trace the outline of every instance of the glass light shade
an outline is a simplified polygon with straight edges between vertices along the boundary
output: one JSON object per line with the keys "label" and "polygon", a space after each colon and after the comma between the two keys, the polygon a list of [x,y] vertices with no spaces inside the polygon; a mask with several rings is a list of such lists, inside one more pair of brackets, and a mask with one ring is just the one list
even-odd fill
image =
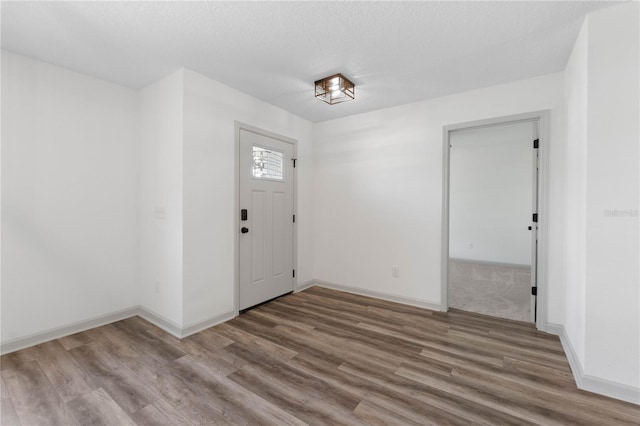
{"label": "glass light shade", "polygon": [[355,85],[349,80],[341,74],[336,74],[322,79],[315,82],[315,97],[316,97],[329,104],[335,104],[355,99]]}

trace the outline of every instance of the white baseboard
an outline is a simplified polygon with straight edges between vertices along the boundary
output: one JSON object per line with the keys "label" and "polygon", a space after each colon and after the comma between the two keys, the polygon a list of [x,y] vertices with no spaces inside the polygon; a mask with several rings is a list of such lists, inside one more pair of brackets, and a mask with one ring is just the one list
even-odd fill
{"label": "white baseboard", "polygon": [[136,306],[80,321],[64,326],[54,328],[41,332],[3,342],[0,346],[0,352],[2,355],[13,352],[70,335],[135,316],[139,316],[149,322],[159,327],[168,333],[180,339],[210,327],[229,320],[237,316],[237,312],[232,311],[183,327],[173,321],[166,318],[140,305]]}
{"label": "white baseboard", "polygon": [[449,261],[465,263],[471,263],[491,266],[495,266],[511,268],[515,268],[522,269],[531,268],[531,264],[523,264],[503,262],[491,261],[480,260],[457,258],[449,258]]}
{"label": "white baseboard", "polygon": [[180,339],[196,333],[203,330],[222,323],[232,319],[238,316],[238,312],[234,310],[235,311],[230,311],[220,315],[209,318],[192,324],[183,328],[182,327]]}
{"label": "white baseboard", "polygon": [[314,286],[315,281],[313,280],[309,280],[302,283],[299,283],[294,291],[294,293],[296,293],[304,290],[313,286]]}
{"label": "white baseboard", "polygon": [[640,389],[638,388],[604,379],[590,375],[585,374],[582,366],[578,358],[575,350],[569,338],[563,325],[548,323],[546,327],[546,332],[559,336],[562,345],[570,365],[577,387],[583,390],[640,405]]}
{"label": "white baseboard", "polygon": [[560,337],[564,332],[564,326],[559,324],[551,323],[547,323],[546,325],[546,329],[545,331],[550,334],[556,335]]}
{"label": "white baseboard", "polygon": [[336,290],[380,299],[418,307],[438,311],[442,311],[442,307],[440,303],[431,302],[382,292],[354,287],[315,279],[310,287],[314,285]]}
{"label": "white baseboard", "polygon": [[105,314],[69,324],[61,327],[57,327],[23,337],[9,340],[0,344],[0,353],[4,355],[8,353],[13,352],[32,346],[97,327],[138,315],[139,311],[139,306],[132,307]]}
{"label": "white baseboard", "polygon": [[165,317],[154,312],[143,306],[139,306],[138,309],[137,315],[167,332],[177,338],[181,338],[182,331],[182,327],[174,321],[170,320]]}

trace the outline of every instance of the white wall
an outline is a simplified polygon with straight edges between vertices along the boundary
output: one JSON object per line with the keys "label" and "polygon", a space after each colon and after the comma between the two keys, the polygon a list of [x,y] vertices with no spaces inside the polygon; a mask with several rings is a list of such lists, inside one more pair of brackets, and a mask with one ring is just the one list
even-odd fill
{"label": "white wall", "polygon": [[235,173],[235,120],[298,140],[297,260],[298,284],[312,281],[312,123],[188,70],[180,70],[137,92],[3,51],[2,86],[3,155],[2,160],[3,210],[2,343],[57,327],[62,327],[140,304],[176,331],[234,311]]}
{"label": "white wall", "polygon": [[[315,192],[314,246],[315,276],[320,280],[439,305],[441,300],[442,168],[442,132],[445,125],[546,109],[551,109],[549,154],[551,159],[549,178],[553,180],[563,159],[563,152],[556,153],[556,145],[563,136],[563,73],[558,73],[539,77],[317,124],[314,129]],[[564,301],[562,254],[555,239],[563,225],[563,187],[560,181],[548,195],[550,213],[547,223],[550,242],[549,259],[549,321],[561,321]],[[399,265],[400,278],[391,278],[391,265]]]}
{"label": "white wall", "polygon": [[[639,3],[633,2],[625,5],[609,8],[590,15],[588,26],[587,93],[588,99],[587,126],[586,263],[586,303],[585,374],[632,386],[638,391],[638,402],[640,403],[640,273],[639,216],[640,165],[639,158],[640,124]],[[631,211],[627,216],[608,216],[610,210]]]}
{"label": "white wall", "polygon": [[235,120],[297,140],[297,194],[298,260],[297,279],[299,284],[313,279],[312,262],[313,255],[311,219],[313,210],[312,181],[312,124],[306,120],[189,70],[185,70],[184,113],[184,315],[183,322],[186,327],[233,311],[234,283],[234,242],[237,231],[234,221],[239,212],[235,196]]}
{"label": "white wall", "polygon": [[[234,215],[238,213],[235,201],[235,122],[239,121],[298,140],[298,282],[310,281],[312,276],[311,261],[311,214],[312,210],[311,159],[311,123],[296,116],[187,69],[183,69],[142,90],[140,96],[141,149],[140,162],[140,278],[143,306],[182,329],[231,314],[234,310],[235,272],[235,238]],[[159,218],[158,211],[163,211],[165,217]]]}
{"label": "white wall", "polygon": [[177,327],[182,325],[183,305],[183,93],[183,71],[180,70],[139,91],[139,189],[139,283],[141,295],[140,304]]}
{"label": "white wall", "polygon": [[591,13],[584,23],[565,72],[567,117],[565,176],[567,184],[565,245],[566,251],[566,315],[564,325],[570,351],[575,358],[574,371],[582,388],[640,403],[640,230],[638,213],[640,184],[639,131],[640,102],[639,3],[633,2]]}
{"label": "white wall", "polygon": [[587,141],[587,73],[588,17],[580,32],[565,71],[565,87],[567,127],[566,150],[572,154],[567,156],[564,170],[566,178],[566,225],[565,229],[566,253],[566,279],[566,301],[564,325],[580,363],[584,366],[585,354],[585,319],[586,223],[587,180],[586,175]]}
{"label": "white wall", "polygon": [[3,343],[29,335],[137,305],[137,188],[136,181],[137,159],[135,131],[136,127],[136,92],[122,87],[4,51],[2,56],[2,336]]}
{"label": "white wall", "polygon": [[531,223],[533,188],[533,155],[534,123],[526,122],[478,129],[460,130],[450,133],[450,182],[449,215],[450,219],[449,254],[451,258],[483,261],[507,264],[531,265],[532,233],[527,228]]}

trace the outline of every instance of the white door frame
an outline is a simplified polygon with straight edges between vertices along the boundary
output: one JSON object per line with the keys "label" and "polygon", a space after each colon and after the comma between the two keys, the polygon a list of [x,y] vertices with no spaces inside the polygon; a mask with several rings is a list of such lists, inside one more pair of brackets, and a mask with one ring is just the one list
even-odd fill
{"label": "white door frame", "polygon": [[448,125],[443,127],[443,176],[442,231],[441,294],[441,310],[445,312],[449,310],[448,301],[449,241],[449,190],[450,168],[450,132],[458,130],[496,126],[521,122],[538,122],[539,154],[538,197],[538,241],[537,264],[537,313],[536,328],[541,331],[546,331],[547,323],[548,290],[547,285],[547,234],[548,224],[547,197],[549,185],[547,177],[548,163],[549,123],[549,110],[532,112]]}
{"label": "white door frame", "polygon": [[[233,210],[234,224],[234,263],[234,307],[235,315],[239,315],[240,271],[240,245],[239,241],[240,233],[240,168],[239,164],[240,158],[240,131],[243,130],[288,143],[293,145],[293,158],[297,158],[297,140],[253,126],[239,121],[235,121],[234,171],[234,187],[235,189]],[[296,222],[293,223],[293,267],[297,272],[297,168],[293,167],[293,214],[296,215]],[[298,274],[292,278],[292,292],[297,286]]]}

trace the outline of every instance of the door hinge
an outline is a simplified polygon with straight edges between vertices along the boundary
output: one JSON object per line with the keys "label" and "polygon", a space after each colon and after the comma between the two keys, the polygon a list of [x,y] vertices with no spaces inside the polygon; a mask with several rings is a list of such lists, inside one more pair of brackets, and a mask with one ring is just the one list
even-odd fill
{"label": "door hinge", "polygon": [[296,158],[292,158],[293,164],[294,169],[296,167],[296,163],[297,159]]}
{"label": "door hinge", "polygon": [[539,147],[539,139],[535,139],[533,142],[533,147],[534,149],[538,149]]}
{"label": "door hinge", "polygon": [[537,287],[531,287],[531,293],[533,296],[537,296]]}
{"label": "door hinge", "polygon": [[293,223],[297,222],[296,221],[296,216],[294,213],[293,218]]}
{"label": "door hinge", "polygon": [[532,216],[532,222],[537,223],[538,221],[538,214],[536,213],[535,212]]}
{"label": "door hinge", "polygon": [[293,269],[293,276],[295,279],[295,269]]}

